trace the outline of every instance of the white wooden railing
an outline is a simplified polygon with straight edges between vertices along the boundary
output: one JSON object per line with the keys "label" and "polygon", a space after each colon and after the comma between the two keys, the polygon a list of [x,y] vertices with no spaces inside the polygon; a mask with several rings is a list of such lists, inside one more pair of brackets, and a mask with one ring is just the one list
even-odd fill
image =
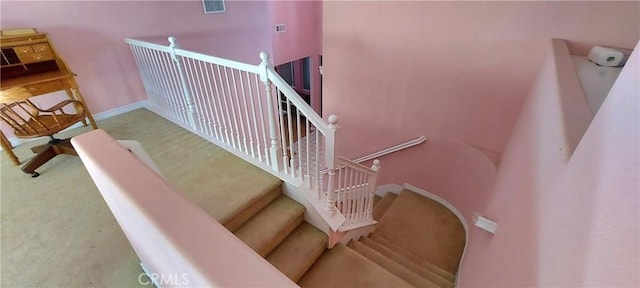
{"label": "white wooden railing", "polygon": [[277,74],[266,52],[260,53],[260,65],[252,65],[181,49],[177,43],[175,37],[169,37],[169,45],[165,46],[129,38],[125,40],[130,46],[149,100],[149,108],[158,114],[244,159],[295,185],[312,201],[320,205],[314,205],[333,231],[343,231],[375,223],[372,218],[372,200],[379,161],[370,169],[345,158],[337,157],[335,145],[338,127],[338,116],[330,115],[327,123]]}

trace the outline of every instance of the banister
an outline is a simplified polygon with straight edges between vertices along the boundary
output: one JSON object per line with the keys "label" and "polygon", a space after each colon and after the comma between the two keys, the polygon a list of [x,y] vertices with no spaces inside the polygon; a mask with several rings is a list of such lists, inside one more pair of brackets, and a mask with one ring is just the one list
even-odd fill
{"label": "banister", "polygon": [[347,158],[340,156],[339,159],[339,164],[348,167],[359,170],[369,175],[374,175],[378,172],[373,169],[365,166]]}
{"label": "banister", "polygon": [[[371,206],[379,160],[370,168],[343,157],[337,157],[336,146],[339,128],[337,115],[330,115],[325,122],[275,70],[267,52],[260,52],[260,65],[252,65],[186,50],[178,46],[175,37],[169,37],[170,46],[164,46],[129,38],[125,40],[131,47],[149,98],[149,109],[243,159],[271,173],[301,190],[333,231],[345,231],[374,223],[371,219]],[[358,206],[345,215],[337,206],[346,203],[343,197],[356,197]],[[345,173],[358,176],[350,181],[344,181]],[[165,61],[169,56],[173,61]]]}
{"label": "banister", "polygon": [[312,123],[322,131],[320,131],[324,136],[329,132],[327,128],[329,124],[322,119],[298,94],[272,67],[268,67],[268,76],[272,83],[277,86],[280,91],[289,99],[296,108],[304,114],[307,118]]}
{"label": "banister", "polygon": [[131,38],[125,38],[124,41],[129,44],[138,46],[157,50],[165,52],[170,52],[170,50],[169,46],[166,46],[154,43],[144,41]]}
{"label": "banister", "polygon": [[420,144],[426,141],[428,139],[424,136],[420,136],[420,137],[406,141],[402,143],[380,150],[363,156],[355,159],[356,160],[352,160],[357,163],[361,163],[366,161],[384,156],[395,152],[415,146]]}

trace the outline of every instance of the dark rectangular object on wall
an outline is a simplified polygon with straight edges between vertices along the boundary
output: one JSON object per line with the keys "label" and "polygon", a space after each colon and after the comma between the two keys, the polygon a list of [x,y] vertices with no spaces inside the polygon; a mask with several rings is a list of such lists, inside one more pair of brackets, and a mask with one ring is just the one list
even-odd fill
{"label": "dark rectangular object on wall", "polygon": [[225,12],[225,5],[223,0],[203,0],[204,13],[207,14],[216,13],[220,13]]}

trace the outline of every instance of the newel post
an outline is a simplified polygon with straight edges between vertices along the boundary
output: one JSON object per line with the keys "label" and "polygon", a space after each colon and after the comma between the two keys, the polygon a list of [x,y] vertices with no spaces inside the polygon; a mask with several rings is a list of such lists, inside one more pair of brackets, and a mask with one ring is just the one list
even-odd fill
{"label": "newel post", "polygon": [[375,174],[369,177],[369,196],[367,209],[366,218],[369,220],[373,220],[373,204],[375,193],[377,188],[376,185],[380,167],[380,162],[378,159],[374,159],[371,169],[376,172]]}
{"label": "newel post", "polygon": [[267,99],[267,109],[269,129],[270,145],[270,161],[272,168],[276,171],[281,171],[283,167],[282,160],[282,151],[280,150],[276,122],[276,116],[274,110],[274,97],[272,87],[272,82],[268,79],[269,68],[273,68],[270,62],[270,55],[264,51],[260,53],[261,62],[259,68],[260,80],[264,83]]}
{"label": "newel post", "polygon": [[175,50],[180,48],[175,37],[172,36],[168,37],[171,57],[176,65],[180,80],[184,99],[188,114],[189,125],[193,130],[197,130],[195,122],[195,112],[196,114],[195,104],[188,88],[187,79],[183,67],[182,63],[176,54]]}
{"label": "newel post", "polygon": [[336,172],[338,169],[338,159],[335,147],[337,132],[339,126],[337,125],[338,121],[338,115],[330,115],[328,119],[329,124],[327,127],[329,132],[325,136],[325,164],[328,170],[327,201],[327,205],[326,209],[333,218],[337,210],[335,203],[336,203],[336,189],[337,183],[335,178]]}

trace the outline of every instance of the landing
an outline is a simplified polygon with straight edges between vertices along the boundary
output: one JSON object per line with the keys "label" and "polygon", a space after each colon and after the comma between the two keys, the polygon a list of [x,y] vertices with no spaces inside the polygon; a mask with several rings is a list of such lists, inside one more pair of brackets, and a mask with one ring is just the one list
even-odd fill
{"label": "landing", "polygon": [[455,275],[465,244],[465,233],[464,228],[455,215],[449,210],[437,202],[404,189],[398,196],[382,217],[373,233],[374,236],[381,237],[411,253]]}

